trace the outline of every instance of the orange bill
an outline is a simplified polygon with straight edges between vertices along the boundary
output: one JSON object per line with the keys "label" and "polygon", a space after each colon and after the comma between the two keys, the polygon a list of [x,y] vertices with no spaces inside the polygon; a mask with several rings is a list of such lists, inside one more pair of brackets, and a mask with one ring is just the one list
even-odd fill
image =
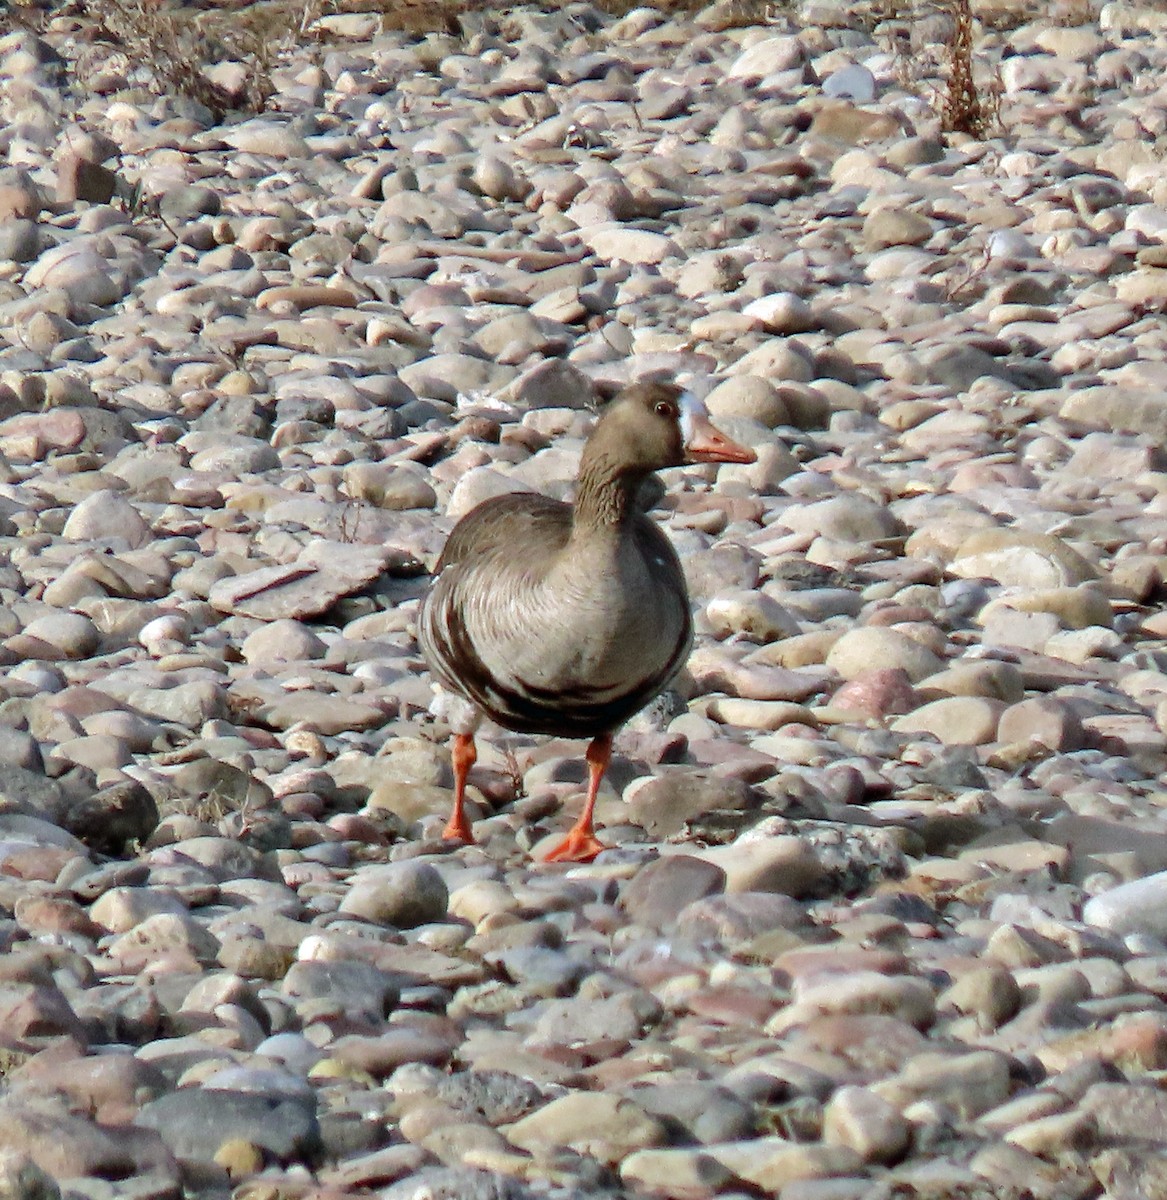
{"label": "orange bill", "polygon": [[703,403],[691,393],[687,392],[681,396],[682,428],[685,439],[685,453],[687,462],[721,462],[747,464],[756,461],[757,456],[753,449],[736,442],[714,426]]}

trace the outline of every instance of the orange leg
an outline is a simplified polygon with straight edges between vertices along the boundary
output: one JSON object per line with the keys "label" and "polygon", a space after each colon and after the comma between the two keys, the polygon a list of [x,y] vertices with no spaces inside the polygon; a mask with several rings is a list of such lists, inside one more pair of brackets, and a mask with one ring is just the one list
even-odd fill
{"label": "orange leg", "polygon": [[443,832],[443,838],[449,840],[458,840],[471,844],[476,842],[464,811],[465,791],[468,773],[478,758],[473,735],[461,733],[455,737],[452,753],[452,762],[455,782],[453,808],[448,822]]}
{"label": "orange leg", "polygon": [[563,841],[544,857],[544,861],[551,862],[561,861],[590,862],[602,851],[609,848],[595,837],[593,825],[593,813],[599,788],[611,757],[612,739],[611,734],[600,734],[590,743],[585,756],[589,771],[589,783],[584,809],[580,816]]}

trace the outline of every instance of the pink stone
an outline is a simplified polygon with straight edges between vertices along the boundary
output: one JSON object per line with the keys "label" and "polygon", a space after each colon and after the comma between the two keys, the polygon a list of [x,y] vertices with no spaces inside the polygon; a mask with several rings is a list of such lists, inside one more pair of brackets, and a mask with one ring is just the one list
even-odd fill
{"label": "pink stone", "polygon": [[1002,712],[998,728],[998,740],[1007,743],[1035,743],[1057,752],[1071,752],[1082,748],[1086,741],[1081,721],[1068,705],[1054,697],[1040,696],[1020,701]]}
{"label": "pink stone", "polygon": [[779,1006],[779,1002],[774,995],[764,995],[756,990],[726,985],[701,990],[689,998],[688,1006],[692,1013],[729,1026],[761,1027]]}
{"label": "pink stone", "polygon": [[357,814],[342,813],[334,816],[327,822],[328,826],[345,840],[360,841],[372,844],[385,844],[385,837],[373,822]]}
{"label": "pink stone", "polygon": [[19,438],[34,438],[43,446],[49,449],[71,450],[77,448],[85,438],[87,431],[83,418],[74,409],[61,408],[39,413],[19,414],[0,423],[0,439]]}
{"label": "pink stone", "polygon": [[905,623],[931,625],[934,621],[934,614],[921,605],[904,605],[892,603],[875,608],[866,615],[864,623],[871,626],[884,627]]}
{"label": "pink stone", "polygon": [[864,673],[845,683],[837,690],[832,699],[832,707],[854,712],[874,718],[907,713],[917,707],[919,700],[905,670],[901,668],[883,668]]}
{"label": "pink stone", "polygon": [[1019,464],[997,463],[974,460],[963,465],[954,472],[948,484],[949,492],[962,493],[983,489],[1019,488],[1028,489],[1036,488],[1040,482],[1029,468]]}

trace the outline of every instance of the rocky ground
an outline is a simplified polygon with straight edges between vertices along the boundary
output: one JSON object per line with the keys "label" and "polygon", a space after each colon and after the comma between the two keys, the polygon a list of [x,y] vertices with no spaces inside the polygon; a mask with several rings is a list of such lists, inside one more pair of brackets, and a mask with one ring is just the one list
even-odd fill
{"label": "rocky ground", "polygon": [[[729,0],[687,17],[638,9],[617,20],[587,5],[461,15],[451,33],[394,34],[374,12],[313,13],[260,64],[208,60],[209,88],[155,68],[160,36],[205,12],[140,14],[145,38],[50,0],[0,18],[0,729],[0,1191],[6,1200],[172,1200],[181,1194],[295,1200],[376,1192],[387,1200],[725,1196],[799,1200],[1167,1198],[1167,458],[1167,166],[1167,16],[1159,6],[1070,4],[975,27],[975,79],[985,137],[943,132],[954,23],[942,13],[806,0],[754,24]],[[484,496],[520,487],[568,495],[597,387],[653,371],[681,376],[758,463],[671,471],[657,513],[685,560],[701,636],[680,686],[624,730],[598,815],[614,848],[588,867],[544,867],[534,856],[579,810],[582,745],[488,734],[472,781],[480,845],[451,850],[437,839],[450,798],[449,760],[413,635],[418,601],[451,522]]]}

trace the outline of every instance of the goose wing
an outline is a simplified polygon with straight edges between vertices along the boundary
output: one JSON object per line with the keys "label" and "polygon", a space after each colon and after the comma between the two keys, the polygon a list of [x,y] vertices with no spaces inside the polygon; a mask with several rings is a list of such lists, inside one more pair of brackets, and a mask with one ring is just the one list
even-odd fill
{"label": "goose wing", "polygon": [[563,548],[571,532],[572,511],[570,505],[538,493],[513,493],[488,499],[474,508],[458,522],[447,541],[434,572],[438,577],[448,567],[461,562],[474,563],[500,554],[512,561],[518,557],[530,558],[537,551],[540,558],[549,559]]}

